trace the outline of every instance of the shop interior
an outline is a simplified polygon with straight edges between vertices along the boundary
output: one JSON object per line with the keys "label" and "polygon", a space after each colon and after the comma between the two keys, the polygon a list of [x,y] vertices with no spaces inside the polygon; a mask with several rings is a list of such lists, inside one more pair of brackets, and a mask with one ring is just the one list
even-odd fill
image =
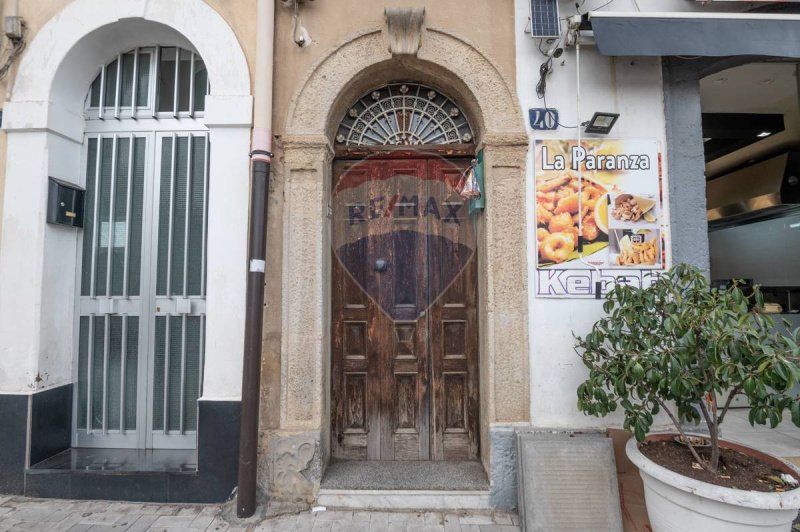
{"label": "shop interior", "polygon": [[[780,328],[785,318],[795,327],[800,326],[800,89],[800,64],[796,59],[748,63],[713,74],[701,80],[701,105],[706,168],[711,280],[717,286],[725,285],[732,279],[741,279],[747,284],[760,286],[765,296],[765,310],[771,314]],[[779,425],[777,430],[750,427],[744,408],[735,415],[726,431],[725,436],[783,456],[800,456],[800,430],[789,422]],[[738,406],[746,406],[744,396],[737,398]]]}

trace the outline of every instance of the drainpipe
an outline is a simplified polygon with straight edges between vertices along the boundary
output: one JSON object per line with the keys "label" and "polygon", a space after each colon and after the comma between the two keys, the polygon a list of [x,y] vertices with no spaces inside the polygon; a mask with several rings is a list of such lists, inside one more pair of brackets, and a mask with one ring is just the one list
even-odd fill
{"label": "drainpipe", "polygon": [[254,97],[254,110],[251,158],[251,172],[252,176],[250,209],[248,269],[243,366],[237,504],[237,517],[244,518],[252,516],[256,509],[257,459],[259,425],[260,379],[264,296],[266,235],[270,171],[272,156],[272,110],[275,0],[258,0]]}

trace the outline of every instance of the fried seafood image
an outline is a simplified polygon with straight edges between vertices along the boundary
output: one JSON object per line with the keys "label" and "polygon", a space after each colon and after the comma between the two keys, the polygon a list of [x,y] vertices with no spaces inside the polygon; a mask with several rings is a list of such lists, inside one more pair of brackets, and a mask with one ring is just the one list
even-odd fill
{"label": "fried seafood image", "polygon": [[[580,222],[584,245],[596,241],[601,235],[594,214],[597,202],[607,192],[604,187],[592,181],[584,179],[580,199],[579,195],[579,179],[569,174],[560,177],[537,183],[536,200],[537,236],[539,263],[561,263],[569,260],[577,248]],[[579,202],[583,212],[579,213]]]}

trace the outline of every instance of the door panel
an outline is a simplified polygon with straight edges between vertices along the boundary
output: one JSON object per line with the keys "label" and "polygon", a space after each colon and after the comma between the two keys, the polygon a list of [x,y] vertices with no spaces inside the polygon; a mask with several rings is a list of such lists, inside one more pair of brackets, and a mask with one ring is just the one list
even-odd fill
{"label": "door panel", "polygon": [[87,138],[86,175],[86,208],[81,257],[78,333],[78,379],[76,411],[76,444],[82,446],[112,446],[127,448],[139,446],[142,434],[138,408],[139,350],[142,339],[140,325],[142,298],[140,293],[141,249],[145,192],[144,182],[147,164],[147,151],[153,138],[145,135],[116,134],[105,136],[100,135]]}
{"label": "door panel", "polygon": [[[468,206],[460,197],[449,195],[443,202],[445,209],[438,226],[438,231],[430,231],[435,237],[438,233],[442,238],[431,238],[430,254],[439,259],[431,261],[430,284],[432,292],[441,294],[431,305],[429,316],[431,325],[430,348],[433,377],[433,458],[439,460],[454,460],[475,458],[478,451],[478,376],[477,285],[477,255],[475,251],[475,235],[468,218]],[[429,162],[429,170],[433,181],[445,181],[454,189],[461,177],[461,169],[444,160],[434,159]]]}
{"label": "door panel", "polygon": [[477,335],[475,281],[463,277],[478,275],[474,263],[474,232],[466,216],[466,205],[454,191],[465,165],[430,159],[338,161],[334,168],[333,230],[332,403],[332,445],[334,458],[382,460],[468,459],[477,457]]}

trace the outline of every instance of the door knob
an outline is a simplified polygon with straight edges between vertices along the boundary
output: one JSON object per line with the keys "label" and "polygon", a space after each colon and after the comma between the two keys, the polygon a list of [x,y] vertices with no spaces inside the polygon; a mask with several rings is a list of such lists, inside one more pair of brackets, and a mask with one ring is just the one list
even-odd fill
{"label": "door knob", "polygon": [[375,271],[379,272],[383,272],[388,268],[388,264],[386,260],[382,259],[378,259],[375,263],[374,268]]}

